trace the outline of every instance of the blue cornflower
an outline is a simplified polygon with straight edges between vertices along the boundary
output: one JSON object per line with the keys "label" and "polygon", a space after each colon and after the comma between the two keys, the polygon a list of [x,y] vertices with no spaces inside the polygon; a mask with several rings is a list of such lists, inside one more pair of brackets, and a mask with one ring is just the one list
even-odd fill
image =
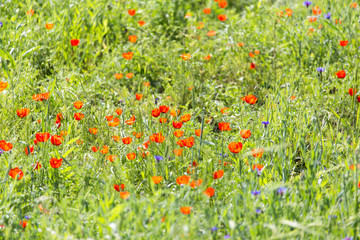
{"label": "blue cornflower", "polygon": [[265,128],[266,128],[269,123],[269,121],[263,121],[262,124],[264,124]]}
{"label": "blue cornflower", "polygon": [[327,19],[331,19],[331,13],[328,13],[323,16]]}
{"label": "blue cornflower", "polygon": [[353,240],[353,238],[351,237],[346,237],[342,240]]}
{"label": "blue cornflower", "polygon": [[0,20],[0,28],[4,27],[3,26],[3,24]]}
{"label": "blue cornflower", "polygon": [[313,3],[310,1],[304,1],[303,5],[307,7],[307,8]]}
{"label": "blue cornflower", "polygon": [[258,208],[254,211],[258,214],[262,213],[262,210]]}
{"label": "blue cornflower", "polygon": [[262,191],[257,190],[255,191],[251,191],[251,194],[255,196],[259,195],[261,192]]}
{"label": "blue cornflower", "polygon": [[24,218],[28,220],[29,220],[31,216],[29,215],[25,215]]}
{"label": "blue cornflower", "polygon": [[4,152],[1,148],[0,151],[0,155],[4,153]]}
{"label": "blue cornflower", "polygon": [[287,188],[285,187],[280,187],[277,191],[278,194],[281,195],[285,194],[285,193],[287,190]]}
{"label": "blue cornflower", "polygon": [[329,215],[328,218],[331,219],[336,219],[337,217],[337,215]]}
{"label": "blue cornflower", "polygon": [[156,98],[155,100],[155,104],[157,104],[159,99],[160,98]]}
{"label": "blue cornflower", "polygon": [[155,160],[158,162],[162,161],[163,159],[163,157],[161,156],[155,156]]}
{"label": "blue cornflower", "polygon": [[325,71],[325,68],[319,67],[315,69],[317,70],[317,71],[321,73]]}
{"label": "blue cornflower", "polygon": [[[228,157],[228,154],[225,153],[224,156],[225,158]],[[221,156],[222,156],[221,152],[220,155]]]}
{"label": "blue cornflower", "polygon": [[225,234],[224,239],[226,239],[230,238],[230,235],[226,235]]}
{"label": "blue cornflower", "polygon": [[212,227],[214,228],[211,228],[212,233],[213,231],[217,231],[219,229],[216,227]]}

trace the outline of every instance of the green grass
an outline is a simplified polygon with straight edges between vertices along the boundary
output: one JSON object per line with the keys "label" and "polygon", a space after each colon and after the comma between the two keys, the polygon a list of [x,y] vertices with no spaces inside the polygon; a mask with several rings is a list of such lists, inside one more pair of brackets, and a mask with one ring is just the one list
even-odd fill
{"label": "green grass", "polygon": [[[359,8],[350,8],[351,1],[317,0],[307,9],[301,0],[228,1],[228,6],[222,10],[213,0],[181,0],[113,1],[100,0],[58,1],[27,1],[9,0],[0,7],[0,19],[4,26],[0,30],[0,80],[9,84],[0,94],[0,139],[13,144],[13,149],[0,154],[0,224],[0,239],[223,239],[227,234],[232,239],[343,239],[348,236],[359,240],[359,169],[350,170],[349,166],[360,164],[359,147],[360,95],[350,96],[348,92],[351,87],[360,90],[359,72]],[[191,114],[191,120],[182,124],[183,139],[193,136],[196,140],[192,148],[184,147],[182,156],[175,156],[173,150],[179,149],[172,124],[186,114]],[[49,141],[34,145],[35,134],[43,131],[58,136],[61,131],[68,131],[60,146],[55,146]],[[178,117],[163,113],[158,119],[151,116],[151,110],[165,104],[172,110],[181,110]],[[156,132],[166,137],[163,143],[150,143],[145,159],[139,149]],[[177,185],[176,178],[183,175],[191,176],[191,181],[202,179],[201,185],[195,188]],[[244,145],[239,154],[230,153],[228,143],[240,142]],[[130,196],[126,201],[113,187],[123,183]],[[314,6],[319,6],[322,12],[315,23],[308,22]],[[23,178],[17,181],[8,175],[16,166],[24,172]],[[243,96],[253,94],[259,99],[253,106],[241,100]],[[51,92],[47,101],[33,101],[32,95]],[[119,126],[109,127],[105,115],[119,118]],[[50,158],[63,158],[61,168],[51,168]],[[30,108],[29,116],[19,118],[16,109]],[[262,158],[252,157],[251,149],[264,148]],[[251,137],[243,140],[239,134],[241,129],[251,129]],[[222,122],[230,123],[231,131],[219,131],[218,125]],[[291,17],[276,15],[287,8],[294,10]],[[109,153],[93,152],[92,146],[102,148],[107,145]],[[202,193],[210,186],[216,190],[212,198]],[[221,179],[213,179],[213,173],[222,169],[225,173]],[[189,215],[181,214],[180,207],[193,207]],[[340,79],[334,74],[340,70],[346,70],[346,78]],[[59,128],[55,125],[57,113],[64,115]],[[151,176],[162,176],[161,184],[153,184]],[[134,52],[132,60],[124,60],[122,53]],[[82,109],[75,109],[73,104],[76,100],[84,102]],[[74,120],[74,114],[80,112],[86,116],[80,121]],[[121,140],[125,137],[133,137],[132,143],[126,146]],[[256,163],[265,166],[261,172],[251,169]],[[131,126],[124,122],[134,115],[137,121]],[[33,145],[34,153],[28,156],[23,151]],[[80,45],[72,47],[70,39],[80,39]],[[185,62],[179,55],[190,53],[191,59]],[[227,14],[227,20],[222,22],[216,17],[220,14]],[[340,47],[339,40],[349,40],[347,47]],[[127,160],[127,153],[137,153],[134,160]],[[195,135],[195,129],[204,129],[201,138]],[[136,34],[137,42],[132,44],[127,38]],[[55,24],[51,31],[45,28],[46,22]],[[108,155],[117,155],[113,163],[106,159]],[[203,8],[212,8],[211,14],[205,16]],[[90,134],[89,128],[98,128],[97,135]],[[127,13],[128,9],[137,9],[133,17]],[[194,160],[199,165],[186,172]],[[144,133],[140,139],[134,137],[133,132]],[[125,74],[119,81],[115,77],[115,73]],[[141,101],[135,100],[135,94],[143,94]],[[43,166],[38,170],[33,169],[38,161]],[[167,123],[159,123],[160,117],[168,118]],[[24,229],[19,223],[25,220],[29,222]],[[251,59],[249,52],[261,51]],[[165,159],[156,163],[155,156],[161,156]],[[329,11],[332,15],[330,20],[323,18]],[[213,37],[205,35],[210,31],[217,31]],[[326,69],[321,75],[317,70],[318,66]],[[220,110],[229,107],[228,114],[222,114]],[[125,73],[133,73],[134,77],[128,80]],[[114,112],[119,108],[124,112],[119,116]],[[25,14],[31,9],[35,10],[32,16]],[[112,136],[120,136],[120,141],[115,142]],[[256,69],[249,69],[252,62],[256,64]],[[282,187],[287,188],[283,194],[278,194]],[[250,192],[261,190],[256,197]],[[213,56],[208,61],[203,59],[207,55]],[[139,27],[140,19],[147,23]],[[270,121],[266,128],[262,121]],[[341,24],[336,24],[335,19],[341,19]],[[204,27],[198,30],[200,21]]]}

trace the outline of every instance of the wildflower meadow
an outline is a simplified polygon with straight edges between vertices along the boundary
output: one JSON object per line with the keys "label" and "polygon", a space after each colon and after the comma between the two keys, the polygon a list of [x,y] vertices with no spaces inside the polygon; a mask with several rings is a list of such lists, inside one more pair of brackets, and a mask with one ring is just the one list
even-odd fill
{"label": "wildflower meadow", "polygon": [[0,5],[0,239],[281,239],[356,240],[360,238],[360,103],[360,7],[355,0],[111,0],[22,0],[4,0]]}

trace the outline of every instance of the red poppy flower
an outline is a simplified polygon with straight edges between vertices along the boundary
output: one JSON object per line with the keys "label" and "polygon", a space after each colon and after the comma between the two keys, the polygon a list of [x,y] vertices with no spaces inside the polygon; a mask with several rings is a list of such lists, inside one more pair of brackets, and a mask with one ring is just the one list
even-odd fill
{"label": "red poppy flower", "polygon": [[119,110],[118,108],[115,112],[119,115],[121,115],[123,111],[123,110],[119,108]]}
{"label": "red poppy flower", "polygon": [[128,160],[132,160],[135,159],[136,155],[136,153],[129,153],[125,156],[127,156]]}
{"label": "red poppy flower", "polygon": [[169,107],[165,105],[161,105],[160,107],[159,105],[159,109],[161,113],[167,113],[169,111]]}
{"label": "red poppy flower", "polygon": [[22,169],[21,171],[18,167],[14,167],[16,168],[10,169],[9,174],[9,176],[13,178],[13,179],[17,179],[15,178],[18,177],[17,180],[21,180],[22,179],[24,175],[22,171]]}
{"label": "red poppy flower", "polygon": [[223,0],[221,0],[218,2],[218,6],[221,8],[225,8],[227,5],[228,4],[227,1]]}
{"label": "red poppy flower", "polygon": [[262,170],[264,166],[260,164],[256,164],[252,166],[254,167],[251,169],[255,170],[256,169],[258,171],[262,171]]}
{"label": "red poppy flower", "polygon": [[121,123],[120,122],[119,118],[115,117],[117,118],[114,118],[112,122],[110,121],[108,122],[108,126],[113,127],[117,126]]}
{"label": "red poppy flower", "polygon": [[149,137],[150,139],[150,141],[155,141],[157,143],[163,143],[163,142],[165,139],[164,135],[163,137],[161,133],[156,133],[158,134],[154,134]]}
{"label": "red poppy flower", "polygon": [[203,10],[204,14],[210,14],[211,12],[211,8],[204,8]]}
{"label": "red poppy flower", "polygon": [[214,196],[215,192],[215,189],[210,187],[209,188],[208,187],[204,193],[205,194],[209,197],[210,197]]}
{"label": "red poppy flower", "polygon": [[26,227],[28,223],[29,222],[25,220],[21,220],[23,221],[20,221],[20,226],[22,226],[22,228],[26,228]]}
{"label": "red poppy flower", "polygon": [[348,45],[349,41],[343,40],[340,41],[340,46],[344,47]]}
{"label": "red poppy flower", "polygon": [[[33,169],[33,170],[37,170],[41,168],[42,167],[40,163],[41,162],[37,162],[34,168]],[[33,167],[33,164],[32,165]]]}
{"label": "red poppy flower", "polygon": [[99,151],[103,154],[107,154],[109,151],[109,149],[107,145],[104,145],[102,149],[102,150]]}
{"label": "red poppy flower", "polygon": [[84,118],[84,114],[80,113],[75,113],[74,115],[74,119],[78,121],[82,120]]}
{"label": "red poppy flower", "polygon": [[126,52],[128,53],[123,53],[122,55],[124,59],[129,60],[131,60],[133,56],[133,52]]}
{"label": "red poppy flower", "polygon": [[72,46],[78,46],[80,42],[80,40],[78,39],[71,39],[70,42]]}
{"label": "red poppy flower", "polygon": [[174,128],[176,129],[180,129],[182,127],[183,123],[181,122],[177,122],[173,121],[173,123],[172,123]]}
{"label": "red poppy flower", "polygon": [[313,15],[321,15],[321,11],[322,12],[319,8],[319,6],[316,6],[312,9]]}
{"label": "red poppy flower", "polygon": [[227,20],[227,16],[222,14],[217,16],[220,21],[226,21]]}
{"label": "red poppy flower", "polygon": [[219,170],[213,173],[213,179],[221,179],[223,177],[224,173],[224,171],[223,170]]}
{"label": "red poppy flower", "polygon": [[257,102],[258,98],[257,98],[253,95],[248,95],[244,97],[243,96],[242,100],[249,104],[253,105],[254,104]]}
{"label": "red poppy flower", "polygon": [[89,128],[89,132],[92,134],[96,135],[98,131],[98,129],[96,128]]}
{"label": "red poppy flower", "polygon": [[36,134],[35,136],[37,141],[40,142],[46,142],[50,137],[50,133],[46,132],[44,133],[36,133]]}
{"label": "red poppy flower", "polygon": [[356,89],[350,88],[349,91],[348,91],[350,96],[356,95],[357,91]]}
{"label": "red poppy flower", "polygon": [[195,131],[195,135],[199,137],[201,136],[201,129],[196,129]]}
{"label": "red poppy flower", "polygon": [[250,63],[250,68],[251,70],[256,68],[256,64],[254,63]]}
{"label": "red poppy flower", "polygon": [[135,122],[135,116],[132,116],[130,119],[125,121],[126,124],[129,125],[133,125]]}
{"label": "red poppy flower", "polygon": [[136,10],[134,9],[130,9],[129,11],[128,9],[128,13],[130,16],[134,16],[136,14]]}
{"label": "red poppy flower", "polygon": [[143,94],[136,94],[135,96],[137,101],[138,99],[140,102],[141,98],[142,100]]}
{"label": "red poppy flower", "polygon": [[157,118],[158,117],[160,116],[161,112],[158,108],[154,109],[153,109],[151,114],[152,116]]}
{"label": "red poppy flower", "polygon": [[145,22],[141,20],[142,21],[138,21],[138,24],[141,26],[145,25]]}
{"label": "red poppy flower", "polygon": [[187,215],[191,213],[191,211],[192,207],[180,207],[181,214],[182,213],[185,215]]}
{"label": "red poppy flower", "polygon": [[251,131],[249,130],[241,130],[240,132],[240,136],[245,139],[249,138],[251,135]]}
{"label": "red poppy flower", "polygon": [[34,146],[28,146],[30,147],[25,147],[24,150],[25,154],[28,155],[29,155],[29,151],[30,149],[30,154],[33,154],[34,150]]}
{"label": "red poppy flower", "polygon": [[58,146],[62,144],[62,136],[58,135],[53,135],[50,140],[53,145]]}
{"label": "red poppy flower", "polygon": [[125,144],[131,144],[132,140],[132,138],[130,137],[124,137],[126,138],[122,138],[122,142]]}
{"label": "red poppy flower", "polygon": [[168,119],[166,118],[160,118],[159,121],[161,123],[166,123]]}
{"label": "red poppy flower", "polygon": [[334,74],[338,76],[337,77],[341,79],[346,77],[346,72],[343,70],[341,70],[336,73]]}
{"label": "red poppy flower", "polygon": [[34,14],[34,10],[32,9],[31,9],[25,13],[29,16],[32,16]]}
{"label": "red poppy flower", "polygon": [[112,121],[113,119],[113,115],[109,115],[111,116],[106,116],[104,117],[108,120],[106,121]]}
{"label": "red poppy flower", "polygon": [[95,146],[91,147],[91,149],[93,152],[97,152],[98,150],[99,149]]}
{"label": "red poppy flower", "polygon": [[59,168],[62,164],[63,159],[59,158],[61,159],[53,158],[51,158],[50,163],[51,167],[54,168]]}
{"label": "red poppy flower", "polygon": [[9,83],[5,82],[0,81],[0,92],[1,92],[9,85],[7,84]]}
{"label": "red poppy flower", "polygon": [[17,110],[17,115],[22,118],[27,116],[30,112],[30,109],[26,108],[22,109]]}
{"label": "red poppy flower", "polygon": [[184,176],[177,177],[176,181],[178,185],[187,185],[189,183],[190,177],[186,175],[182,175]]}
{"label": "red poppy flower", "polygon": [[239,153],[242,149],[242,143],[240,142],[231,142],[228,146],[229,150],[233,153]]}
{"label": "red poppy flower", "polygon": [[[206,55],[208,56],[203,57],[203,59],[209,61],[211,59],[211,55]],[[190,92],[192,89],[193,88],[190,89],[189,87]]]}
{"label": "red poppy flower", "polygon": [[219,130],[222,131],[231,131],[230,124],[231,123],[222,122],[220,123],[218,123]]}
{"label": "red poppy flower", "polygon": [[174,135],[179,138],[183,136],[184,132],[180,130],[176,130],[175,132],[174,130]]}
{"label": "red poppy flower", "polygon": [[[201,185],[203,181],[204,180],[200,179],[196,181],[194,179],[189,185],[190,187],[195,188]],[[189,174],[189,171],[188,172]]]}
{"label": "red poppy flower", "polygon": [[36,94],[35,94],[32,96],[33,100],[37,101],[41,101],[48,100],[50,97],[50,92],[46,92],[48,93]]}

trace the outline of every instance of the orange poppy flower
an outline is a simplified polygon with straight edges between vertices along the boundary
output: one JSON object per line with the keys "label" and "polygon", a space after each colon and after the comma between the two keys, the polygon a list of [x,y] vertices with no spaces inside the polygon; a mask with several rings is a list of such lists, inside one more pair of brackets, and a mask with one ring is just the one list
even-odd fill
{"label": "orange poppy flower", "polygon": [[183,123],[181,122],[176,122],[174,120],[172,124],[175,129],[180,129],[182,127]]}
{"label": "orange poppy flower", "polygon": [[91,147],[91,149],[93,152],[97,152],[98,150],[99,149],[95,146]]}
{"label": "orange poppy flower", "polygon": [[132,43],[136,43],[137,39],[137,36],[135,35],[130,35],[129,37],[129,41]]}
{"label": "orange poppy flower", "polygon": [[211,12],[211,8],[204,8],[203,10],[204,14],[210,14]]}
{"label": "orange poppy flower", "polygon": [[206,189],[204,193],[205,194],[209,197],[210,197],[214,196],[215,192],[215,189],[210,187]]}
{"label": "orange poppy flower", "polygon": [[317,18],[318,17],[308,17],[308,19],[310,23],[315,22],[316,22]]}
{"label": "orange poppy flower", "polygon": [[129,80],[130,79],[135,75],[132,73],[127,73],[126,76]]}
{"label": "orange poppy flower", "polygon": [[84,118],[84,114],[80,113],[75,113],[74,115],[74,119],[78,121],[82,120]]}
{"label": "orange poppy flower", "polygon": [[118,136],[112,136],[112,139],[116,142],[120,141],[120,137]]}
{"label": "orange poppy flower", "polygon": [[[35,167],[33,169],[33,170],[37,170],[41,168],[42,167],[40,163],[41,162],[36,162]],[[34,166],[33,164],[31,165]]]}
{"label": "orange poppy flower", "polygon": [[291,95],[290,100],[295,100],[296,98],[296,96],[292,96]]}
{"label": "orange poppy flower", "polygon": [[159,121],[161,123],[166,123],[168,119],[166,118],[160,118]]}
{"label": "orange poppy flower", "polygon": [[219,170],[213,173],[213,179],[221,179],[223,177],[224,173],[224,171],[223,170]]}
{"label": "orange poppy flower", "polygon": [[17,180],[21,180],[22,179],[24,174],[23,175],[22,169],[21,171],[18,167],[14,167],[16,168],[10,169],[9,174],[9,176],[13,178],[13,179],[17,179],[15,178],[18,177]]}
{"label": "orange poppy flower", "polygon": [[258,50],[254,50],[254,53],[258,55],[260,54],[260,51]]}
{"label": "orange poppy flower", "polygon": [[197,28],[198,29],[202,29],[204,27],[204,23],[200,22],[199,21]]}
{"label": "orange poppy flower", "polygon": [[154,176],[153,175],[152,180],[154,183],[155,184],[159,184],[161,182],[162,178],[161,176]]}
{"label": "orange poppy flower", "polygon": [[340,46],[344,47],[348,45],[349,41],[343,40],[340,41]]}
{"label": "orange poppy flower", "polygon": [[358,4],[355,2],[354,2],[350,4],[350,7],[355,9],[356,8]]}
{"label": "orange poppy flower", "polygon": [[[203,57],[203,59],[209,61],[211,59],[211,55],[206,55],[208,56]],[[189,90],[190,91],[194,88],[192,87],[190,87]]]}
{"label": "orange poppy flower", "polygon": [[132,138],[130,137],[124,137],[126,138],[122,138],[122,142],[125,144],[131,144],[132,140]]}
{"label": "orange poppy flower", "polygon": [[180,114],[180,110],[175,111],[177,110],[171,110],[170,113],[171,116],[175,117],[179,115]]}
{"label": "orange poppy flower", "polygon": [[228,146],[229,150],[233,153],[239,153],[242,149],[242,143],[240,142],[231,142]]}
{"label": "orange poppy flower", "polygon": [[159,109],[161,113],[167,113],[169,111],[169,107],[165,105],[161,105],[160,107],[159,105]]}
{"label": "orange poppy flower", "polygon": [[48,100],[50,97],[50,92],[46,92],[48,93],[39,94],[35,94],[32,96],[33,100],[37,101],[41,101]]}
{"label": "orange poppy flower", "polygon": [[77,145],[82,145],[84,142],[82,140],[78,140],[76,141]]}
{"label": "orange poppy flower", "polygon": [[186,215],[190,214],[191,212],[192,207],[180,207],[181,214],[182,213]]}
{"label": "orange poppy flower", "polygon": [[80,40],[78,39],[71,39],[70,42],[72,46],[78,46],[80,42]]}
{"label": "orange poppy flower", "polygon": [[140,100],[139,101],[142,99],[143,95],[144,94],[135,94],[136,100]]}
{"label": "orange poppy flower", "polygon": [[114,162],[117,157],[116,155],[110,155],[105,158],[111,162]]}
{"label": "orange poppy flower", "polygon": [[177,150],[173,150],[173,151],[176,157],[177,156],[182,156],[183,149],[179,149]]}
{"label": "orange poppy flower", "polygon": [[253,156],[257,158],[261,158],[263,156],[264,150],[260,148],[258,149],[252,149],[251,153],[252,155]]}
{"label": "orange poppy flower", "polygon": [[186,140],[185,145],[186,147],[190,148],[194,145],[195,141],[194,137],[190,136],[192,137],[190,137],[186,139],[184,140]]}
{"label": "orange poppy flower", "polygon": [[30,109],[26,108],[18,110],[17,111],[17,115],[22,118],[27,116],[30,112]]}
{"label": "orange poppy flower", "polygon": [[186,175],[182,175],[184,176],[177,177],[176,181],[178,185],[187,185],[189,183],[190,177]]}
{"label": "orange poppy flower", "polygon": [[129,192],[125,191],[124,192],[120,192],[120,197],[125,200],[129,198],[130,194]]}
{"label": "orange poppy flower", "polygon": [[46,142],[50,137],[50,133],[46,132],[44,133],[36,133],[36,134],[35,136],[37,141],[40,142]]}
{"label": "orange poppy flower", "polygon": [[145,22],[141,20],[142,21],[138,21],[138,23],[140,26],[144,26],[145,24]]}
{"label": "orange poppy flower", "polygon": [[191,57],[191,55],[189,54],[181,54],[181,58],[185,61],[189,60]]}
{"label": "orange poppy flower", "polygon": [[118,108],[115,112],[119,115],[121,115],[123,111],[123,110],[119,108],[119,110]]}
{"label": "orange poppy flower", "polygon": [[127,156],[128,160],[132,160],[135,159],[136,155],[136,153],[129,153],[125,156]]}
{"label": "orange poppy flower", "polygon": [[186,114],[182,116],[181,117],[181,121],[183,122],[187,122],[191,119],[191,115],[190,114]]}
{"label": "orange poppy flower", "polygon": [[255,63],[251,63],[250,66],[250,68],[251,70],[256,68],[256,67]]}
{"label": "orange poppy flower", "polygon": [[[33,155],[34,150],[34,146],[28,146],[30,147],[26,147],[25,146],[24,151],[26,155],[32,154]],[[30,154],[29,152],[30,149]]]}
{"label": "orange poppy flower", "polygon": [[227,1],[223,0],[219,0],[218,2],[218,6],[221,8],[225,8],[227,5],[228,4]]}
{"label": "orange poppy flower", "polygon": [[29,16],[32,16],[34,14],[34,10],[32,9],[31,9],[25,13]]}
{"label": "orange poppy flower", "polygon": [[183,136],[184,132],[180,130],[176,130],[175,132],[174,130],[174,135],[179,138]]}
{"label": "orange poppy flower", "polygon": [[1,92],[9,85],[7,84],[9,83],[5,82],[0,81],[0,92]]}
{"label": "orange poppy flower", "polygon": [[209,31],[206,35],[210,37],[216,35],[216,31]]}
{"label": "orange poppy flower", "polygon": [[259,98],[257,98],[253,95],[248,95],[244,97],[243,96],[242,100],[249,104],[253,104],[252,105],[256,103],[258,99]]}
{"label": "orange poppy flower", "polygon": [[83,102],[81,101],[78,101],[74,102],[74,107],[77,109],[81,109],[83,106]]}
{"label": "orange poppy flower", "polygon": [[62,144],[62,140],[63,140],[62,136],[58,135],[53,135],[50,140],[53,145],[58,146]]}
{"label": "orange poppy flower", "polygon": [[336,73],[335,74],[337,77],[341,79],[346,77],[346,72],[343,70],[341,70]]}
{"label": "orange poppy flower", "polygon": [[106,121],[112,121],[113,119],[113,115],[109,115],[111,116],[106,116],[104,117],[108,120]]}
{"label": "orange poppy flower", "polygon": [[58,113],[56,116],[56,120],[59,121],[63,120],[64,118],[62,114],[63,113]]}
{"label": "orange poppy flower", "polygon": [[219,130],[222,131],[231,131],[230,124],[231,123],[222,122],[220,123],[218,123]]}
{"label": "orange poppy flower", "polygon": [[165,139],[164,135],[163,137],[161,133],[156,133],[158,134],[154,134],[149,137],[150,139],[150,141],[155,141],[157,143],[163,143],[163,142]]}
{"label": "orange poppy flower", "polygon": [[335,23],[337,24],[341,24],[342,23],[341,19],[335,19]]}
{"label": "orange poppy flower", "polygon": [[26,228],[27,224],[28,226],[28,221],[25,220],[21,220],[20,222],[20,226],[22,226],[22,228]]}
{"label": "orange poppy flower", "polygon": [[217,16],[218,20],[222,21],[226,21],[227,20],[227,16],[222,14]]}
{"label": "orange poppy flower", "polygon": [[150,85],[150,82],[143,82],[143,85],[147,87],[151,86]]}
{"label": "orange poppy flower", "polygon": [[123,53],[122,55],[124,59],[129,60],[131,60],[133,56],[133,52],[126,52],[128,53]]}
{"label": "orange poppy flower", "polygon": [[54,158],[50,158],[52,159],[49,161],[52,168],[59,168],[62,164],[63,159],[59,158],[61,159]]}
{"label": "orange poppy flower", "polygon": [[99,151],[103,154],[107,154],[109,151],[109,149],[107,145],[104,145],[102,149],[102,150]]}
{"label": "orange poppy flower", "polygon": [[92,134],[96,135],[98,131],[98,129],[96,128],[89,128],[89,132]]}
{"label": "orange poppy flower", "polygon": [[122,79],[123,75],[122,73],[115,73],[114,75],[117,80],[118,80]]}
{"label": "orange poppy flower", "polygon": [[240,136],[245,139],[249,138],[251,135],[251,131],[249,130],[241,130],[240,132]]}
{"label": "orange poppy flower", "polygon": [[115,117],[111,123],[109,120],[108,125],[108,126],[113,127],[117,126],[121,123],[120,122],[119,118],[116,117],[116,119]]}
{"label": "orange poppy flower", "polygon": [[136,10],[134,9],[130,9],[129,8],[128,13],[130,16],[134,16],[136,14]]}
{"label": "orange poppy flower", "polygon": [[256,164],[252,166],[254,167],[251,169],[255,170],[255,169],[259,171],[263,171],[262,170],[264,166],[260,164]]}
{"label": "orange poppy flower", "polygon": [[293,13],[293,10],[288,8],[287,7],[285,15],[289,17],[291,17]]}
{"label": "orange poppy flower", "polygon": [[322,12],[319,8],[319,6],[316,6],[312,9],[313,15],[321,15],[321,11]]}
{"label": "orange poppy flower", "polygon": [[53,28],[54,24],[52,23],[46,23],[45,25],[46,29],[51,30]]}
{"label": "orange poppy flower", "polygon": [[220,110],[222,114],[225,114],[223,115],[228,114],[228,111],[226,111],[230,108],[226,107]]}
{"label": "orange poppy flower", "polygon": [[132,116],[130,119],[125,121],[126,124],[129,125],[133,125],[135,122],[135,116]]}
{"label": "orange poppy flower", "polygon": [[201,136],[201,129],[196,129],[195,131],[195,135],[199,137]]}
{"label": "orange poppy flower", "polygon": [[157,118],[158,117],[159,117],[161,113],[159,109],[157,108],[155,109],[153,109],[151,114],[152,116]]}
{"label": "orange poppy flower", "polygon": [[256,56],[251,52],[250,51],[249,56],[253,58],[254,57]]}
{"label": "orange poppy flower", "polygon": [[190,13],[186,13],[185,15],[185,19],[187,19],[191,17],[193,15]]}

